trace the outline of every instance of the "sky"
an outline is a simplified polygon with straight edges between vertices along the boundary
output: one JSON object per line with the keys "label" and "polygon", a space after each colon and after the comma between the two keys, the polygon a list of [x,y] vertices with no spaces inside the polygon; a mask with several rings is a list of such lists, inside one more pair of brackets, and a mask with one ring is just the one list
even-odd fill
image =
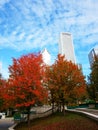
{"label": "sky", "polygon": [[51,55],[51,63],[54,63],[58,53],[58,47],[59,37],[61,32],[68,32],[72,34],[75,53],[76,58],[76,62],[82,64],[83,72],[83,73],[86,77],[89,75],[90,71],[90,67],[88,58],[88,54],[92,48],[98,45],[98,0],[0,0],[0,74],[1,72],[4,78],[8,78],[9,74],[8,68],[10,64],[11,66],[12,64],[12,58],[18,58],[25,54],[39,52],[45,48],[48,50]]}

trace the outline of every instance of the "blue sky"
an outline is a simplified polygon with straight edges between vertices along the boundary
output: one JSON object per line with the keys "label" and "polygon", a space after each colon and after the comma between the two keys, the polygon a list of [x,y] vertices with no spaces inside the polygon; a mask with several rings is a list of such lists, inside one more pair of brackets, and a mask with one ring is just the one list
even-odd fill
{"label": "blue sky", "polygon": [[12,63],[12,57],[17,58],[24,54],[27,54],[33,52],[38,52],[44,49],[45,47],[49,51],[52,57],[52,62],[54,61],[58,53],[58,46],[59,36],[61,32],[68,32],[72,34],[77,64],[78,63],[82,64],[83,69],[83,73],[86,77],[90,72],[90,68],[88,58],[88,54],[90,50],[94,47],[98,45],[98,0],[44,0],[0,0],[0,70],[3,75],[4,78],[8,78],[8,68]]}

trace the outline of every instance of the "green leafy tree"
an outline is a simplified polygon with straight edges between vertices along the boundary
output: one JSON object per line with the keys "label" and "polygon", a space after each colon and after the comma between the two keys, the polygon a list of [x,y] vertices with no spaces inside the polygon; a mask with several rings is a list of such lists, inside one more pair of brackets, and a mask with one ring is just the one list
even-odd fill
{"label": "green leafy tree", "polygon": [[96,99],[98,96],[98,55],[96,55],[95,58],[93,65],[91,67],[91,72],[88,78],[88,93],[90,98],[94,100],[96,100]]}

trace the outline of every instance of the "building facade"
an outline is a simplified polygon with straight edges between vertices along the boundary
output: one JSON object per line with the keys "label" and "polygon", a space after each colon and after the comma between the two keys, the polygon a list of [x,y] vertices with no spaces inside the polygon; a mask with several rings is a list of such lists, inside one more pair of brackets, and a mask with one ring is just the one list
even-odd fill
{"label": "building facade", "polygon": [[93,48],[91,51],[90,51],[88,55],[90,65],[92,68],[92,65],[95,60],[96,55],[98,55],[98,47]]}
{"label": "building facade", "polygon": [[41,52],[43,60],[46,65],[50,65],[51,63],[51,56],[49,52],[48,52],[46,48]]}
{"label": "building facade", "polygon": [[59,54],[64,55],[65,55],[65,59],[69,61],[73,61],[71,62],[76,63],[74,49],[72,37],[73,36],[69,33],[62,32],[60,35],[59,44]]}

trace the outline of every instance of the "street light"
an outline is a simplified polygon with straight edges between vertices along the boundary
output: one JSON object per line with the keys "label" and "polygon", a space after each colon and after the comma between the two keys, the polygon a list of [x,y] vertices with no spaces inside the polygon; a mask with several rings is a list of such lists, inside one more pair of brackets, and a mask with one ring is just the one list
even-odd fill
{"label": "street light", "polygon": [[98,98],[98,92],[96,92],[96,104],[98,101],[97,96]]}

